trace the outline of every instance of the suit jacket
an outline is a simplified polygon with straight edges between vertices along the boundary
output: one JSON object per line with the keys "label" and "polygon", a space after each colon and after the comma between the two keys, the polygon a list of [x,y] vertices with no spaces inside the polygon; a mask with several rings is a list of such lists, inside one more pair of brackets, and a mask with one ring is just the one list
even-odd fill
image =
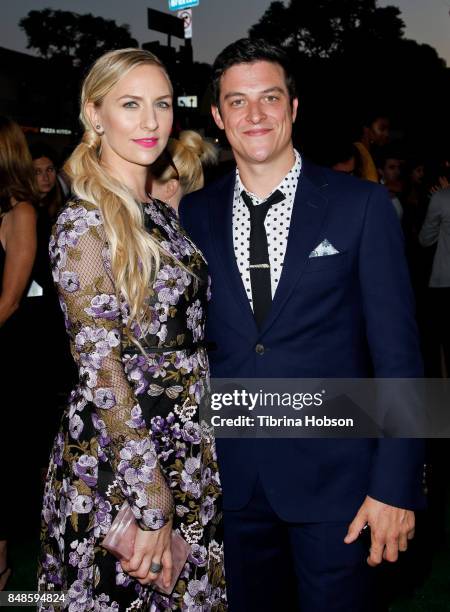
{"label": "suit jacket", "polygon": [[[386,191],[381,186],[304,163],[297,188],[283,270],[270,312],[262,328],[258,331],[235,260],[232,233],[232,206],[235,177],[234,173],[184,198],[180,207],[181,222],[208,260],[212,284],[212,298],[208,307],[206,338],[218,347],[210,353],[211,376],[223,378],[300,378],[413,377],[422,377],[422,365],[414,314],[414,309],[400,226]],[[405,508],[417,508],[423,504],[421,481],[423,462],[423,441],[415,439],[316,439],[223,440],[217,441],[225,508],[238,510],[246,505],[259,475],[271,505],[281,518],[290,521],[346,521],[351,519],[367,494],[386,503]],[[326,238],[340,254],[310,258],[309,253]]]}

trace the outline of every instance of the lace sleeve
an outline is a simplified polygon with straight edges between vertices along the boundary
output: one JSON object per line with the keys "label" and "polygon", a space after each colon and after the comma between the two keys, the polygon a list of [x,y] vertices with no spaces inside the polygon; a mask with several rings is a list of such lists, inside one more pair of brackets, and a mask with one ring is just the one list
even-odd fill
{"label": "lace sleeve", "polygon": [[74,358],[79,370],[81,390],[85,399],[92,403],[95,408],[96,429],[100,432],[101,442],[120,488],[127,498],[142,529],[158,529],[166,523],[173,513],[173,498],[160,467],[154,445],[142,418],[141,410],[125,373],[121,357],[122,318],[109,265],[109,258],[104,230],[98,209],[87,203],[75,203],[64,210],[58,219],[50,244],[50,248],[55,280],[66,319]]}

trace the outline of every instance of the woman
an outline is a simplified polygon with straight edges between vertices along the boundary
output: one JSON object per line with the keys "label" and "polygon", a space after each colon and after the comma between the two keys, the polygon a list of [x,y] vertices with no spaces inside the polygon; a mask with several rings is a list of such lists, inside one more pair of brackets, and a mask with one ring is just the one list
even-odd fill
{"label": "woman", "polygon": [[[163,66],[150,52],[128,48],[101,56],[84,80],[81,98],[81,120],[86,132],[66,165],[76,197],[59,216],[50,245],[56,281],[79,374],[79,383],[73,392],[52,452],[44,497],[39,585],[41,590],[67,590],[69,610],[226,610],[218,503],[221,494],[213,441],[199,428],[198,406],[207,382],[208,364],[202,343],[208,286],[207,268],[202,256],[182,231],[172,211],[146,194],[148,168],[165,148],[172,125],[172,87]],[[132,558],[120,563],[99,545],[125,499],[131,506],[139,525]],[[171,596],[160,595],[151,585],[161,567],[164,582],[168,584],[171,572],[170,537],[175,528],[193,549]]]}
{"label": "woman", "polygon": [[203,139],[199,133],[191,130],[180,132],[179,139],[170,139],[166,150],[151,167],[151,196],[167,203],[176,211],[183,196],[202,188],[204,184],[203,164],[217,164],[218,153],[214,145]]}
{"label": "woman", "polygon": [[[1,418],[2,422],[1,465],[5,467],[17,451],[9,442],[11,438],[10,432],[18,431],[18,424],[14,420],[14,415],[18,413],[23,414],[19,403],[24,394],[18,392],[23,382],[23,373],[19,374],[17,366],[23,356],[23,344],[24,338],[20,310],[20,305],[28,286],[36,249],[36,214],[33,204],[37,203],[38,197],[34,182],[34,172],[29,151],[23,132],[17,124],[8,118],[0,116],[0,323],[0,365],[2,384]],[[17,496],[12,493],[16,491],[16,481],[6,482],[10,470],[2,469],[2,485],[9,495],[4,497],[0,506],[0,590],[4,590],[11,572],[7,562],[7,532],[11,530],[11,509],[10,500],[17,500]]]}

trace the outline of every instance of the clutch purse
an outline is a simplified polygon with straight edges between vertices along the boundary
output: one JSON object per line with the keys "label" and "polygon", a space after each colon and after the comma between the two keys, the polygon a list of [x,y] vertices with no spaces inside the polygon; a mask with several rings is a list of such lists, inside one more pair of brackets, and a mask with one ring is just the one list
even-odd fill
{"label": "clutch purse", "polygon": [[[118,559],[129,560],[133,553],[135,539],[138,527],[136,519],[127,501],[125,501],[121,507],[108,532],[101,543],[101,545]],[[163,585],[162,573],[158,574],[158,578],[152,583],[155,588],[162,593],[167,595],[171,594],[187,560],[188,555],[191,551],[191,547],[176,531],[172,531],[171,541],[172,563],[173,563],[171,584],[167,587]]]}

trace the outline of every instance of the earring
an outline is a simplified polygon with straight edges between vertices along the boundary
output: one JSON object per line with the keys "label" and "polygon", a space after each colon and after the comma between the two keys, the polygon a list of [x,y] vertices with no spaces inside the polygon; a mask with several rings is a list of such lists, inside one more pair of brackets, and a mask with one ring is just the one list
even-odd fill
{"label": "earring", "polygon": [[97,124],[95,127],[98,133],[100,134],[104,133],[103,132],[102,128],[100,124]]}

